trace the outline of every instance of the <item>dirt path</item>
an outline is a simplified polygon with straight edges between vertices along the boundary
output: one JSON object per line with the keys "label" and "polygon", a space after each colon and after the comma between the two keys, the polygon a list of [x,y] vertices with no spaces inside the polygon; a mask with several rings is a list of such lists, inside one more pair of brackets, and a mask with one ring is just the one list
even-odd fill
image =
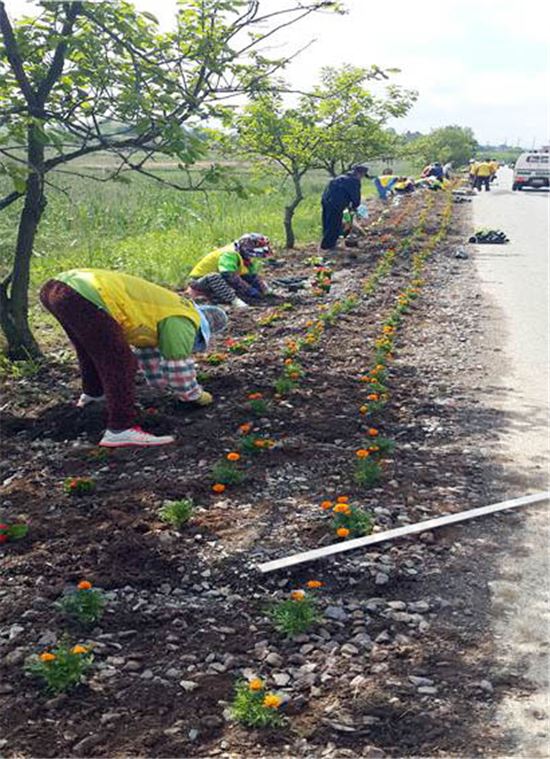
{"label": "dirt path", "polygon": [[[548,488],[549,440],[548,417],[548,245],[548,193],[512,193],[510,170],[501,170],[497,184],[490,193],[474,198],[473,215],[475,226],[502,228],[512,241],[506,246],[477,246],[475,257],[485,293],[494,306],[485,321],[488,343],[502,345],[503,351],[491,378],[494,405],[506,415],[507,422],[495,441],[495,453],[503,465],[511,496]],[[521,529],[499,562],[499,573],[491,584],[494,632],[497,643],[496,655],[501,668],[524,675],[532,692],[510,693],[503,701],[497,715],[502,728],[513,736],[515,754],[526,757],[546,757],[550,755],[550,696],[548,688],[550,629],[549,599],[550,567],[549,557],[550,527],[548,504],[527,510]]]}

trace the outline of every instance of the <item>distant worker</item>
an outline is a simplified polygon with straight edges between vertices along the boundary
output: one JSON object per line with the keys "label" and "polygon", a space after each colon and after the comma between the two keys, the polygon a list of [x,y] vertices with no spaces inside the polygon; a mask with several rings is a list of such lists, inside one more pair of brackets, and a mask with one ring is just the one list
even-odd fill
{"label": "distant worker", "polygon": [[497,173],[499,168],[499,163],[496,159],[492,158],[490,159],[491,171],[492,171],[490,181],[493,182],[496,178]]}
{"label": "distant worker", "polygon": [[240,308],[245,308],[259,301],[271,291],[259,273],[261,268],[260,260],[273,255],[269,238],[259,233],[247,233],[234,242],[211,252],[198,261],[190,273],[190,296],[202,296],[215,303],[230,305]]}
{"label": "distant worker", "polygon": [[421,178],[431,177],[431,176],[435,177],[439,180],[442,180],[444,177],[444,171],[442,166],[440,162],[436,161],[431,164],[427,165],[423,170],[421,174]]}
{"label": "distant worker", "polygon": [[361,179],[368,176],[368,166],[359,163],[346,173],[330,180],[325,189],[322,198],[322,223],[323,235],[320,247],[322,251],[332,251],[336,249],[338,239],[341,233],[344,210],[356,211],[361,204]]}
{"label": "distant worker", "polygon": [[490,160],[485,159],[477,164],[476,171],[476,190],[481,191],[483,185],[486,191],[490,191],[490,185],[491,177],[493,173],[493,169]]}
{"label": "distant worker", "polygon": [[213,397],[198,384],[192,352],[206,350],[211,334],[223,330],[228,320],[223,310],[214,306],[198,306],[174,292],[142,279],[116,271],[96,269],[75,269],[58,274],[43,285],[39,294],[42,304],[60,323],[76,350],[81,372],[82,393],[76,405],[80,408],[105,400],[107,408],[107,429],[98,445],[105,447],[145,447],[165,445],[174,442],[174,437],[149,434],[135,424],[136,413],[134,379],[139,367],[149,384],[173,390],[179,400],[205,407],[213,402]]}
{"label": "distant worker", "polygon": [[409,177],[399,177],[393,186],[394,192],[398,195],[402,195],[409,194],[413,193],[416,189],[414,180]]}
{"label": "distant worker", "polygon": [[391,168],[386,168],[380,176],[374,178],[373,181],[379,197],[384,202],[387,200],[388,196],[392,194],[394,186],[400,177],[394,174]]}
{"label": "distant worker", "polygon": [[468,169],[468,177],[469,183],[472,189],[474,189],[476,185],[477,177],[477,163],[474,159],[470,159]]}

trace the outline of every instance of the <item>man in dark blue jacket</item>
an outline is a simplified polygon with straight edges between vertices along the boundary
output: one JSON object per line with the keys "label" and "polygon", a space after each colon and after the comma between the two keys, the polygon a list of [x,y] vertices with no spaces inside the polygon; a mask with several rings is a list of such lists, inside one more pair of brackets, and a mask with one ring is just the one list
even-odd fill
{"label": "man in dark blue jacket", "polygon": [[368,176],[368,167],[361,164],[353,167],[351,171],[330,180],[324,191],[322,198],[322,215],[323,237],[320,246],[322,250],[331,250],[335,248],[341,231],[343,211],[347,208],[355,211],[361,202],[361,179]]}

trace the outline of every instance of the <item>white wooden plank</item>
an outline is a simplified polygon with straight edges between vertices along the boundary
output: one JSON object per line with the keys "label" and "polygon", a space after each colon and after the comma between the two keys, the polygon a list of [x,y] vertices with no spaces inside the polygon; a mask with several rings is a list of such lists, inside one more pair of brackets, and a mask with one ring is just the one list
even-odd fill
{"label": "white wooden plank", "polygon": [[346,552],[367,546],[448,525],[509,509],[549,500],[550,496],[550,490],[493,504],[435,518],[393,529],[299,553],[286,557],[258,564],[257,569],[264,573],[286,568],[336,554]]}

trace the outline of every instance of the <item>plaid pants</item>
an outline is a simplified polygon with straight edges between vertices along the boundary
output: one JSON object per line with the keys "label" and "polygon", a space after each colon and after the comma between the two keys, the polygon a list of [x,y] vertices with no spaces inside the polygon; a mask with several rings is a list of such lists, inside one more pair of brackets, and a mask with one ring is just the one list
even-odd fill
{"label": "plaid pants", "polygon": [[237,296],[246,301],[250,300],[254,301],[258,299],[259,295],[265,291],[265,286],[262,280],[256,275],[246,275],[211,273],[197,280],[191,280],[189,284],[196,291],[203,294],[210,300],[215,303],[229,305]]}

